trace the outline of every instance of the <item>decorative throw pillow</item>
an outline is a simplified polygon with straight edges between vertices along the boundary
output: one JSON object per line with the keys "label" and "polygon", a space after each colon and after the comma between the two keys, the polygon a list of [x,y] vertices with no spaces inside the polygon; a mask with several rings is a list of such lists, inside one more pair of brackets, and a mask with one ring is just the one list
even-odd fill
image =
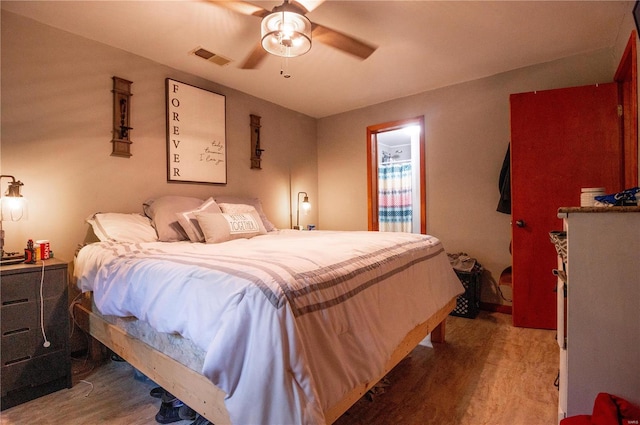
{"label": "decorative throw pillow", "polygon": [[202,199],[192,197],[176,196],[165,196],[159,198],[146,201],[143,205],[144,212],[152,221],[160,241],[169,242],[176,241],[187,240],[190,239],[177,220],[176,213],[196,209],[203,203]]}
{"label": "decorative throw pillow", "polygon": [[205,238],[201,228],[195,215],[196,212],[222,213],[221,209],[215,201],[211,197],[196,209],[182,212],[176,214],[179,223],[188,236],[190,241],[195,242],[204,242]]}
{"label": "decorative throw pillow", "polygon": [[[219,203],[218,205],[223,213],[232,214],[239,213],[258,212],[254,206],[248,204],[232,203]],[[266,225],[265,228],[266,230]]]}
{"label": "decorative throw pillow", "polygon": [[265,228],[257,212],[253,211],[254,212],[238,213],[233,214],[221,213],[195,212],[196,217],[205,237],[206,243],[218,243],[241,238],[251,238],[255,236],[267,233]]}
{"label": "decorative throw pillow", "polygon": [[92,226],[94,233],[100,241],[133,242],[153,242],[158,241],[158,237],[149,218],[137,213],[96,213],[85,220]]}
{"label": "decorative throw pillow", "polygon": [[259,198],[244,197],[232,196],[215,196],[215,200],[219,205],[223,203],[232,204],[242,204],[251,205],[255,208],[259,215],[267,232],[269,232],[277,229],[270,221],[267,217],[263,210],[262,204]]}

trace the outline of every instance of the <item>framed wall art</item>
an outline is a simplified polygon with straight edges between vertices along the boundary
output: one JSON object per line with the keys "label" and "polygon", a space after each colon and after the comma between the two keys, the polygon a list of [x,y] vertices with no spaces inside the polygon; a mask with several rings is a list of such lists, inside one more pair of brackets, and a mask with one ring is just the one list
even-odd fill
{"label": "framed wall art", "polygon": [[172,182],[185,182],[219,184],[227,184],[225,106],[226,100],[225,96],[171,79],[166,78],[167,133],[167,181]]}

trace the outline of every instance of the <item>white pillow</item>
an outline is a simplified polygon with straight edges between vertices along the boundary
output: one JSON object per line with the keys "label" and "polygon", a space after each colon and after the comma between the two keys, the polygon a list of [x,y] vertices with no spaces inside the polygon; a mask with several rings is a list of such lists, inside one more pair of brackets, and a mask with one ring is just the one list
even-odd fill
{"label": "white pillow", "polygon": [[262,226],[264,227],[266,231],[266,226],[260,214],[253,205],[245,204],[226,203],[222,203],[218,204],[220,208],[222,213],[229,214],[257,213]]}
{"label": "white pillow", "polygon": [[255,208],[259,215],[267,232],[269,232],[277,229],[270,221],[267,217],[263,210],[261,202],[259,198],[242,197],[234,196],[216,196],[215,199],[219,205],[223,203],[232,204],[242,204],[251,205]]}
{"label": "white pillow", "polygon": [[241,238],[251,238],[255,236],[267,233],[258,213],[254,210],[253,212],[230,214],[222,213],[194,212],[205,237],[206,243],[218,243]]}
{"label": "white pillow", "polygon": [[195,242],[205,242],[205,237],[195,215],[196,212],[201,212],[222,213],[221,209],[215,201],[211,197],[196,209],[182,212],[176,214],[178,221],[188,236],[190,241]]}
{"label": "white pillow", "polygon": [[149,218],[137,213],[96,213],[85,220],[92,226],[94,233],[100,241],[133,242],[153,242],[158,241],[157,234]]}

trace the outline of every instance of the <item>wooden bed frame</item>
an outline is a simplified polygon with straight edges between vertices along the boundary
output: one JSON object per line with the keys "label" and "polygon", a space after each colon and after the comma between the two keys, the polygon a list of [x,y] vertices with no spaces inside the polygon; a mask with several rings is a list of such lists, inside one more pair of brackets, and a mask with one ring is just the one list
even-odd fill
{"label": "wooden bed frame", "polygon": [[[74,305],[74,317],[79,327],[125,360],[149,378],[216,425],[231,424],[224,402],[225,393],[202,375],[126,333],[123,329],[108,322],[92,311],[91,295],[85,294],[80,301]],[[443,343],[445,338],[445,323],[448,315],[456,306],[456,296],[431,317],[408,333],[391,356],[382,374],[371,381],[363,383],[353,389],[341,400],[325,412],[327,424],[333,423],[405,357],[430,333],[432,342]]]}

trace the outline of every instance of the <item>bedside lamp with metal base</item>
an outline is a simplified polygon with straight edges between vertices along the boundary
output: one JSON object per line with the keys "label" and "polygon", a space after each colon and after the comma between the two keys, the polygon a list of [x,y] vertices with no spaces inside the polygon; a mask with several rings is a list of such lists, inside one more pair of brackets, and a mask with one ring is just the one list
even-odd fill
{"label": "bedside lamp with metal base", "polygon": [[296,224],[293,228],[296,230],[301,230],[300,223],[300,209],[301,205],[300,200],[300,195],[304,193],[304,197],[302,203],[302,207],[305,213],[309,211],[311,207],[310,203],[309,202],[308,194],[305,192],[298,192],[297,199],[297,217]]}
{"label": "bedside lamp with metal base", "polygon": [[2,221],[18,221],[27,219],[28,212],[26,199],[20,193],[23,183],[16,180],[12,175],[0,175],[0,179],[9,178],[12,180],[9,184],[7,191],[0,199],[0,250],[2,255],[0,264],[12,264],[24,261],[24,255],[14,252],[5,252],[4,247],[5,233],[2,227]]}

